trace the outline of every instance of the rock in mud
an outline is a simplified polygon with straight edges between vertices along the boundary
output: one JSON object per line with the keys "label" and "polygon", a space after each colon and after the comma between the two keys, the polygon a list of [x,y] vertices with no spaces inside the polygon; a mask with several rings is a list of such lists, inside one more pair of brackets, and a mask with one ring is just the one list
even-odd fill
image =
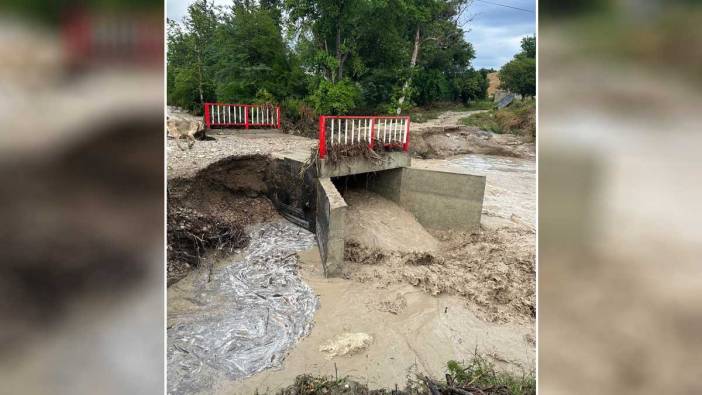
{"label": "rock in mud", "polygon": [[365,333],[358,332],[360,333],[343,333],[337,336],[336,337],[320,347],[320,352],[326,353],[328,358],[331,358],[339,356],[349,356],[360,352],[368,348],[373,343],[373,337]]}

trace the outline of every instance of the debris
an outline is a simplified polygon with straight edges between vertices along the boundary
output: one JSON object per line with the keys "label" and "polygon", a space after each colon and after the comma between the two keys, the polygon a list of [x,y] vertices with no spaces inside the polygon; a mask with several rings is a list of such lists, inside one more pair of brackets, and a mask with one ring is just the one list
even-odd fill
{"label": "debris", "polygon": [[320,352],[326,353],[328,358],[352,355],[361,352],[373,343],[373,337],[365,333],[344,333],[336,337],[320,347]]}

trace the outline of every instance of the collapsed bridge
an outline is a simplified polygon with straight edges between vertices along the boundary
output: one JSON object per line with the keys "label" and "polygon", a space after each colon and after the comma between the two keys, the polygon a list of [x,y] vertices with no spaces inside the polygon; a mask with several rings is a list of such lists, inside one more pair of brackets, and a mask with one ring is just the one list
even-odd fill
{"label": "collapsed bridge", "polygon": [[[412,167],[410,153],[410,118],[406,116],[338,116],[322,115],[319,120],[318,145],[312,162],[308,153],[285,153],[275,156],[269,167],[267,195],[281,214],[292,222],[315,232],[326,277],[339,275],[344,261],[346,214],[348,206],[344,196],[347,190],[355,188],[366,189],[392,201],[412,213],[423,227],[433,229],[454,229],[473,232],[479,231],[486,178],[481,176],[452,172],[421,169]],[[274,106],[209,104],[205,108],[205,119],[210,127],[277,127],[280,123],[280,109]]]}

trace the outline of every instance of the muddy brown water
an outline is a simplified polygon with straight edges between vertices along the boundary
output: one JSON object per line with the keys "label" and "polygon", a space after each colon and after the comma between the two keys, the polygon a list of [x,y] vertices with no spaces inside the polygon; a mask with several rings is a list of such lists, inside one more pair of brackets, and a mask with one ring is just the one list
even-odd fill
{"label": "muddy brown water", "polygon": [[209,268],[204,265],[168,289],[167,338],[168,394],[186,394],[210,391],[214,383],[221,378],[239,379],[268,368],[280,365],[287,351],[303,336],[309,333],[314,313],[318,307],[318,299],[312,290],[297,274],[297,257],[294,252],[311,248],[315,243],[313,234],[284,220],[250,227],[251,243],[235,256],[216,263]]}
{"label": "muddy brown water", "polygon": [[[448,359],[468,360],[476,350],[493,358],[500,369],[529,372],[535,366],[533,322],[520,321],[497,323],[484,320],[463,297],[443,294],[436,296],[405,282],[364,282],[357,279],[325,279],[322,272],[313,234],[286,222],[259,226],[252,228],[252,242],[238,256],[216,263],[211,272],[201,270],[193,273],[168,290],[168,393],[192,393],[243,394],[278,390],[291,384],[299,373],[348,376],[373,388],[403,386],[414,373],[421,373],[442,377]],[[468,155],[445,160],[414,161],[417,167],[459,170],[488,176],[484,217],[498,219],[515,227],[514,214],[527,223],[534,223],[528,213],[535,205],[535,167],[533,162],[482,155]],[[330,357],[320,349],[342,333],[364,333],[374,338],[367,348],[351,355]],[[294,303],[277,303],[281,299]]]}

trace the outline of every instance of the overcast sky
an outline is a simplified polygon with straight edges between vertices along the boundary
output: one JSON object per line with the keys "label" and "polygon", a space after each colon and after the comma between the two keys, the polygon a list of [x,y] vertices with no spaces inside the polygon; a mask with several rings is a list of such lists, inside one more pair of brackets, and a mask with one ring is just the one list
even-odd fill
{"label": "overcast sky", "polygon": [[535,35],[536,25],[536,13],[522,11],[488,3],[495,3],[535,11],[535,0],[487,0],[483,1],[475,0],[467,12],[474,17],[472,21],[463,28],[469,30],[466,34],[466,39],[473,44],[476,51],[476,58],[472,61],[475,68],[493,68],[498,69],[513,58],[521,49],[520,45],[522,37]]}
{"label": "overcast sky", "polygon": [[[476,51],[476,57],[473,62],[475,68],[493,68],[498,69],[520,51],[520,41],[525,36],[535,34],[536,13],[523,11],[493,4],[493,3],[535,11],[535,0],[475,0],[467,12],[473,17],[473,21],[465,25],[464,29],[469,30],[466,34],[466,39],[473,44]],[[167,0],[167,14],[169,18],[180,21],[185,14],[188,6],[193,0]],[[214,0],[215,4],[222,5],[229,5],[231,0]]]}

